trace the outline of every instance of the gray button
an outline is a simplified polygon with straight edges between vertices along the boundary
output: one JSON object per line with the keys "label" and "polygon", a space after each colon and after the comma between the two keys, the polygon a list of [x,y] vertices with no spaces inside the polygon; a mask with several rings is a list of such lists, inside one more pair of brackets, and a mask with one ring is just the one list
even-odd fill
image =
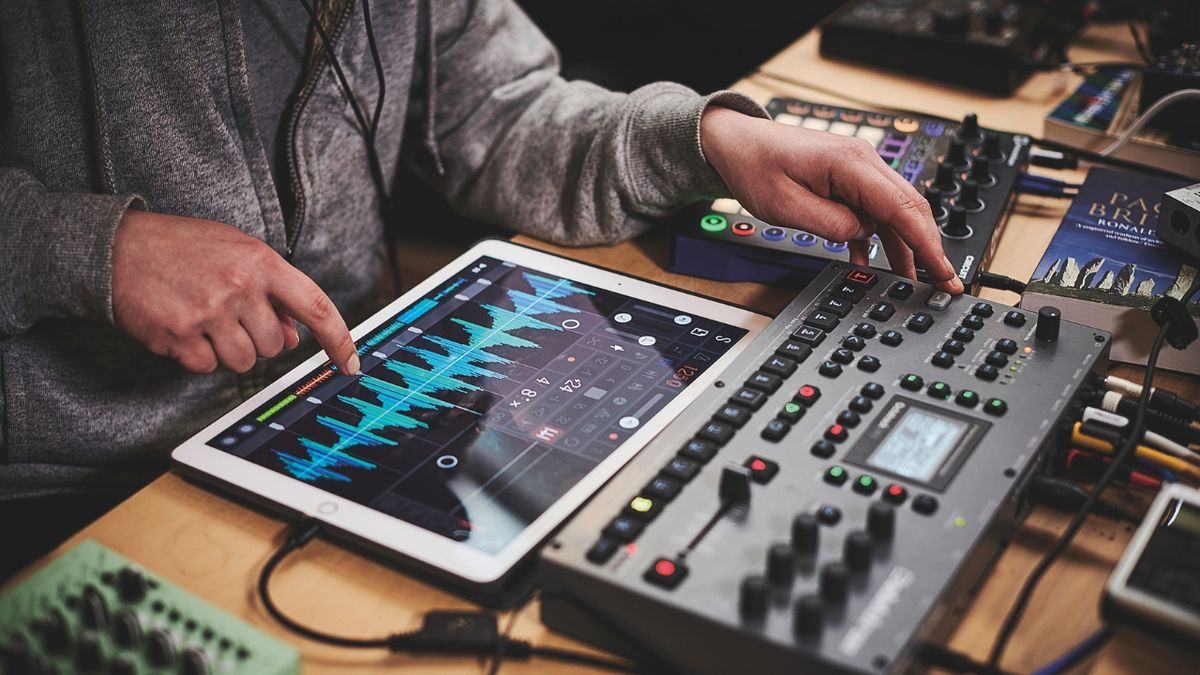
{"label": "gray button", "polygon": [[952,300],[952,296],[948,293],[941,291],[934,291],[929,297],[926,302],[927,306],[931,309],[938,310],[943,310],[947,308]]}

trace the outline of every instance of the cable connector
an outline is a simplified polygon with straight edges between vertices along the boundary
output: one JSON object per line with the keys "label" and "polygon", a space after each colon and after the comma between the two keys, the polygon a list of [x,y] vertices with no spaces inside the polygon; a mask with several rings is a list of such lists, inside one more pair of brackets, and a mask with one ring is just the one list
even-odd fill
{"label": "cable connector", "polygon": [[1164,295],[1151,308],[1151,316],[1155,323],[1161,327],[1166,326],[1167,335],[1166,340],[1174,349],[1183,350],[1197,338],[1198,330],[1185,304],[1179,300],[1170,296]]}
{"label": "cable connector", "polygon": [[1050,150],[1036,148],[1030,151],[1030,161],[1033,165],[1047,168],[1058,169],[1073,169],[1078,168],[1078,161],[1076,157],[1060,151]]}
{"label": "cable connector", "polygon": [[[1087,500],[1089,494],[1083,487],[1063,479],[1058,479],[1035,474],[1031,479],[1027,495],[1031,502],[1043,505],[1065,513],[1073,513],[1079,510]],[[1097,500],[1092,510],[1093,513],[1114,519],[1140,525],[1142,519],[1114,502],[1102,498]]]}
{"label": "cable connector", "polygon": [[432,611],[424,615],[423,627],[417,631],[389,636],[388,647],[393,652],[494,655],[500,652],[502,641],[495,618],[491,613],[462,611]]}
{"label": "cable connector", "polygon": [[1009,291],[1020,294],[1024,293],[1026,288],[1026,284],[1007,276],[984,271],[979,271],[976,276],[976,282],[985,287],[1001,290]]}

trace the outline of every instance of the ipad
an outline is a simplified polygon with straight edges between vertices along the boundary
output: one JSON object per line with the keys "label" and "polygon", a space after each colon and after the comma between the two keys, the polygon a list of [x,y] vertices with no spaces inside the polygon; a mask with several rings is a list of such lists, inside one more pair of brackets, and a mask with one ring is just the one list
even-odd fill
{"label": "ipad", "polygon": [[347,376],[320,352],[178,447],[171,456],[179,467],[286,510],[318,519],[333,529],[456,581],[487,589],[498,583],[708,385],[713,385],[722,369],[770,322],[762,315],[503,241],[485,240],[351,331],[362,362],[360,375]]}

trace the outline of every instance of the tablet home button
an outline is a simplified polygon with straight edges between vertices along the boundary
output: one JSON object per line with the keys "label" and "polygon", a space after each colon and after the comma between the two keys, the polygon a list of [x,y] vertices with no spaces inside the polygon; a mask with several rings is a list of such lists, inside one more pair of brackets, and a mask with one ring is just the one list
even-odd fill
{"label": "tablet home button", "polygon": [[335,502],[327,501],[319,504],[317,508],[318,512],[326,515],[335,513],[338,509],[338,504]]}

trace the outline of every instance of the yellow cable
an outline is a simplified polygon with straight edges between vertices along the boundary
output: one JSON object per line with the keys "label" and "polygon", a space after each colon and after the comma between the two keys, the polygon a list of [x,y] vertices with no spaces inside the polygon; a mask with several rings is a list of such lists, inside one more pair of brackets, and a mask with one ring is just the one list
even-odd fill
{"label": "yellow cable", "polygon": [[[1200,480],[1200,469],[1183,460],[1168,455],[1147,446],[1139,444],[1134,452],[1136,456],[1169,469],[1175,472],[1185,474],[1196,480]],[[1112,443],[1105,440],[1084,434],[1081,430],[1081,423],[1076,422],[1072,429],[1071,439],[1076,445],[1108,454],[1113,454],[1114,450]]]}

